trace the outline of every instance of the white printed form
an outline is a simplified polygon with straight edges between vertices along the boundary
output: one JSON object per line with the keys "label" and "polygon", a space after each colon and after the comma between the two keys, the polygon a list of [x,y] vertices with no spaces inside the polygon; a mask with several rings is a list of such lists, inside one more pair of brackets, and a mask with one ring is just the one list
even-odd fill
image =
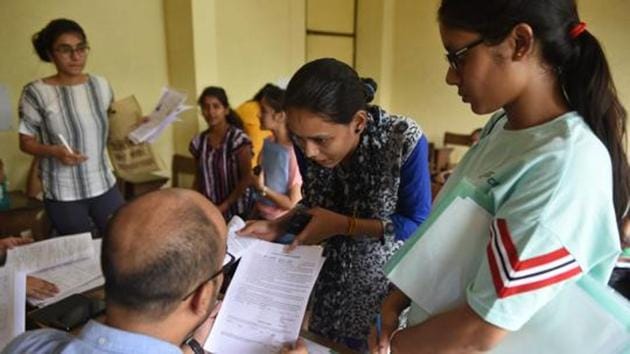
{"label": "white printed form", "polygon": [[0,348],[4,348],[13,338],[23,332],[25,327],[25,302],[24,302],[26,287],[25,281],[26,277],[25,273],[17,271],[10,266],[0,267]]}
{"label": "white printed form", "polygon": [[300,246],[289,254],[284,251],[284,245],[258,240],[256,244],[245,253],[228,289],[213,329],[204,347],[212,353],[278,353],[284,343],[293,343],[298,337],[310,294],[324,261],[321,246]]}

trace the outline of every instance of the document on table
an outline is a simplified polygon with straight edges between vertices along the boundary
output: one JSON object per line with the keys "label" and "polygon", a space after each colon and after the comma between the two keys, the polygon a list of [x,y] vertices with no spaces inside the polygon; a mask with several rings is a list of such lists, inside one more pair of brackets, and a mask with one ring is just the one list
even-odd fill
{"label": "document on table", "polygon": [[53,238],[13,248],[7,251],[7,255],[6,264],[17,270],[23,271],[27,273],[35,272],[40,270],[90,257],[94,254],[94,248],[90,233],[79,234]]}
{"label": "document on table", "polygon": [[59,293],[52,297],[40,300],[31,298],[27,298],[28,302],[34,306],[42,307],[60,300],[70,295],[89,290],[104,284],[104,278],[101,270],[100,259],[101,239],[96,239],[92,241],[94,250],[92,256],[84,259],[52,267],[44,270],[29,274],[31,276],[39,278],[55,284],[59,288]]}
{"label": "document on table", "polygon": [[237,235],[236,232],[241,229],[245,226],[245,222],[238,216],[234,216],[228,223],[228,229],[227,246],[228,252],[232,254],[236,258],[234,259],[239,259],[245,252],[248,249],[260,239],[250,237]]}
{"label": "document on table", "polygon": [[320,270],[325,260],[322,256],[322,248],[318,246],[300,246],[290,253],[285,252],[285,245],[256,240],[255,244],[245,253],[228,289],[216,321],[204,348],[212,353],[278,353],[284,344],[294,342],[298,337],[309,297]]}
{"label": "document on table", "polygon": [[10,266],[6,265],[0,269],[0,348],[4,348],[13,338],[23,332],[25,328],[25,304],[24,300],[26,290],[25,273],[17,271]]}
{"label": "document on table", "polygon": [[168,88],[163,88],[162,95],[155,108],[149,115],[149,120],[142,124],[128,135],[128,138],[136,144],[144,142],[154,142],[165,128],[175,120],[180,113],[193,107],[184,105],[187,97],[185,93]]}

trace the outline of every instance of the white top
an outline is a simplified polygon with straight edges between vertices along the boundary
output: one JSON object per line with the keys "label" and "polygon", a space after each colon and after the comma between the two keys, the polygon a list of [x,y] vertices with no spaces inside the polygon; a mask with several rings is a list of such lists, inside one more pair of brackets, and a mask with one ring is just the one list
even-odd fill
{"label": "white top", "polygon": [[54,157],[43,157],[40,164],[42,182],[45,198],[60,201],[74,201],[99,196],[114,186],[115,180],[106,151],[106,146],[109,129],[107,111],[113,99],[113,94],[109,83],[102,77],[90,75],[85,83],[71,86],[51,85],[44,83],[41,79],[30,83],[24,87],[19,104],[19,114],[20,120],[19,133],[37,137],[42,144],[53,145],[62,144],[59,134],[63,136],[70,147],[87,156],[87,160],[79,165],[71,166],[64,165]]}

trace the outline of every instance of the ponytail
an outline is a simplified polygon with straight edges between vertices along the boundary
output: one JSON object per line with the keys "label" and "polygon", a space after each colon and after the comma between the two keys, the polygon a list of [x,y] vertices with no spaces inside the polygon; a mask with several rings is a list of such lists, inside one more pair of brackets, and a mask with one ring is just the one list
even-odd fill
{"label": "ponytail", "polygon": [[630,196],[630,175],[626,153],[627,141],[626,129],[627,113],[618,98],[616,90],[605,55],[597,39],[585,30],[583,33],[573,39],[575,49],[573,54],[565,63],[561,70],[560,78],[570,105],[575,110],[583,117],[591,129],[603,143],[606,147],[611,158],[613,174],[613,194],[616,216],[620,232],[629,202]]}

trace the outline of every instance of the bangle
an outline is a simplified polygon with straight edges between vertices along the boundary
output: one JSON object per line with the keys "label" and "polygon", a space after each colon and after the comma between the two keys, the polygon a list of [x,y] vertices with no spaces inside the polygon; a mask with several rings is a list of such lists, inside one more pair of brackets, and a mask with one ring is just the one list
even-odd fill
{"label": "bangle", "polygon": [[396,334],[397,334],[404,328],[398,328],[392,332],[389,339],[390,349],[391,347],[391,345],[394,338]]}
{"label": "bangle", "polygon": [[352,236],[354,231],[355,231],[357,223],[357,220],[355,216],[349,217],[348,215],[348,227],[346,233],[348,235]]}
{"label": "bangle", "polygon": [[267,194],[268,189],[266,188],[268,187],[264,186],[263,187],[260,193],[262,197],[265,197]]}

